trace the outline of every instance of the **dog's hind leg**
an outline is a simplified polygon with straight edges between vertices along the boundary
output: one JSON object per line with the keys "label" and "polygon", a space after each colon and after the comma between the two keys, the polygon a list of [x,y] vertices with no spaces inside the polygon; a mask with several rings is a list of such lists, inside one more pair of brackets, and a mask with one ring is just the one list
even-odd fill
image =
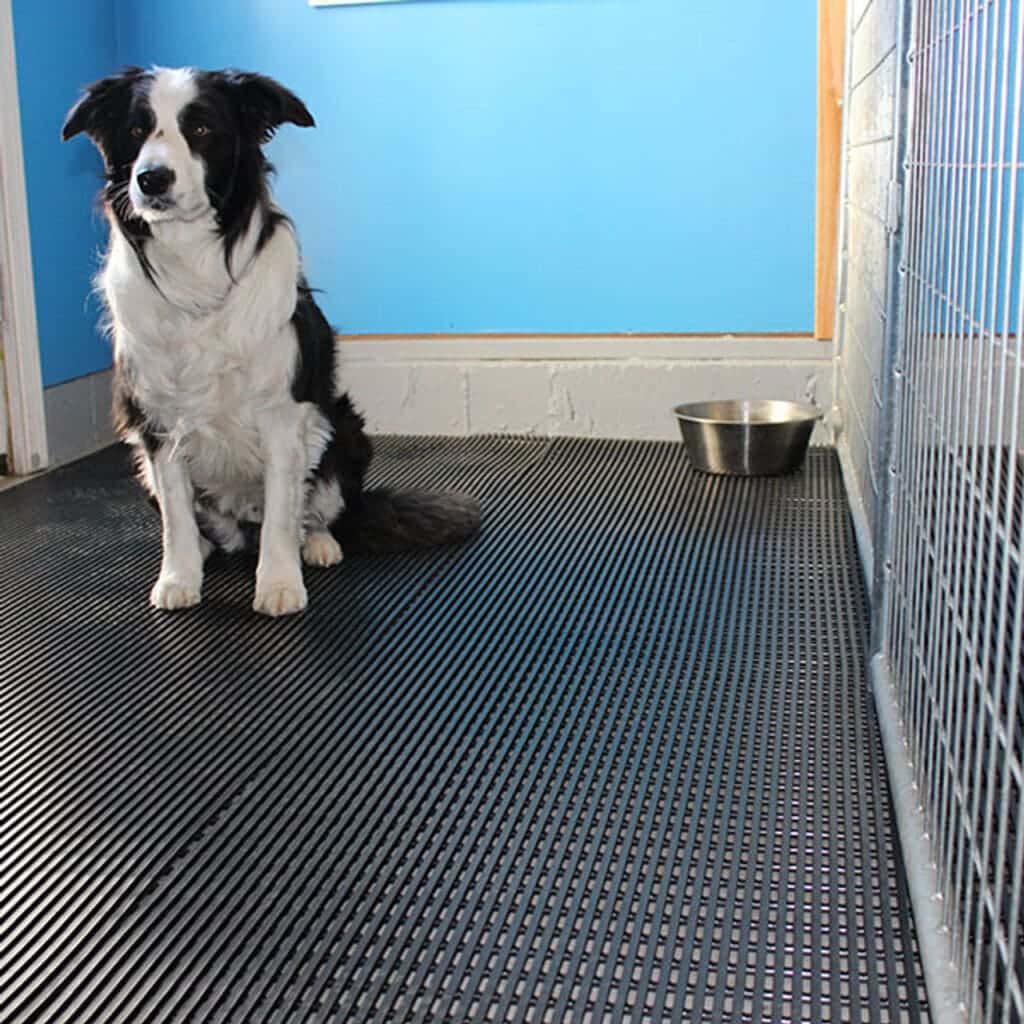
{"label": "dog's hind leg", "polygon": [[306,502],[305,519],[307,534],[301,551],[305,564],[317,567],[328,567],[338,564],[343,558],[342,548],[330,531],[330,526],[338,517],[345,506],[337,480],[330,477],[318,476],[310,487]]}
{"label": "dog's hind leg", "polygon": [[196,511],[203,539],[210,545],[210,550],[217,548],[229,553],[241,551],[245,546],[245,537],[236,517],[221,511],[208,501],[199,501],[196,505]]}
{"label": "dog's hind leg", "polygon": [[341,562],[343,557],[341,546],[329,531],[320,529],[313,531],[307,535],[302,548],[302,558],[306,565],[323,568],[332,566]]}

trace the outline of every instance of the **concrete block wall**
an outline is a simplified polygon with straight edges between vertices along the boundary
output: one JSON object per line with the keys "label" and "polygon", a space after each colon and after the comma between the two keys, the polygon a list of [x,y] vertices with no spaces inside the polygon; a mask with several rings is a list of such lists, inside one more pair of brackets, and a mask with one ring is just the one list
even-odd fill
{"label": "concrete block wall", "polygon": [[[826,413],[833,404],[831,346],[805,338],[669,337],[583,338],[423,338],[339,340],[339,384],[353,396],[373,432],[461,436],[492,433],[670,439],[679,437],[671,409],[682,402],[734,397],[779,398],[812,402]],[[53,465],[60,465],[114,442],[110,422],[110,370],[47,388],[45,402]],[[824,422],[817,427],[812,443],[830,443]]]}
{"label": "concrete block wall", "polygon": [[900,87],[900,55],[897,37],[900,0],[851,0],[848,70],[846,145],[844,154],[846,183],[842,212],[844,226],[839,314],[836,321],[837,363],[834,424],[839,428],[836,439],[865,561],[872,562],[882,484],[884,372],[887,338],[894,309],[889,292],[892,204],[899,201],[892,184],[897,178],[898,91]]}
{"label": "concrete block wall", "polygon": [[[783,337],[634,337],[576,338],[424,338],[339,340],[339,380],[363,412],[372,432],[462,435],[490,433],[666,439],[679,437],[671,408],[682,402],[734,397],[777,398],[813,402],[825,412],[833,405],[831,346],[805,338]],[[825,427],[819,424],[814,443],[829,443]]]}

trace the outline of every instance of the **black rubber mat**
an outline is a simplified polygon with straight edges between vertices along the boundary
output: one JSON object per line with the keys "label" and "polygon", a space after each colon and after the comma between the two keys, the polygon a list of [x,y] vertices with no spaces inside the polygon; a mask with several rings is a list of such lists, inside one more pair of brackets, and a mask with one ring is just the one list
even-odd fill
{"label": "black rubber mat", "polygon": [[865,662],[867,607],[836,459],[813,450],[802,474],[772,481],[699,477],[674,443],[523,439],[382,440],[376,478],[396,485],[463,488],[483,499],[485,530],[465,547],[346,561],[339,569],[308,572],[310,610],[300,618],[267,621],[251,612],[253,562],[243,558],[210,564],[202,607],[168,615],[146,605],[159,560],[159,529],[115,451],[0,495],[0,662],[5,770],[0,1014],[5,1021],[73,1022],[540,1021],[921,1021],[927,1012]]}

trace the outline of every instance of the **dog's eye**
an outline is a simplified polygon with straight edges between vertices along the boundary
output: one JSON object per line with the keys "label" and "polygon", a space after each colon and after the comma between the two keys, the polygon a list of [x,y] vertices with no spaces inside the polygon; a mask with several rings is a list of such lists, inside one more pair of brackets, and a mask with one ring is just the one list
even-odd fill
{"label": "dog's eye", "polygon": [[210,129],[208,125],[200,123],[195,125],[191,129],[191,134],[195,137],[201,138],[210,135]]}
{"label": "dog's eye", "polygon": [[130,132],[131,136],[136,139],[140,139],[144,138],[146,134],[146,130],[144,126],[140,124],[131,125]]}

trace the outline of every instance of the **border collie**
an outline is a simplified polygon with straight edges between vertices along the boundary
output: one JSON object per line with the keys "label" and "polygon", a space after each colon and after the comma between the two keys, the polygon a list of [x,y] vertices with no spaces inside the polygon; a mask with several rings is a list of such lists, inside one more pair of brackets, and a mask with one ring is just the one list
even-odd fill
{"label": "border collie", "polygon": [[67,116],[62,134],[65,141],[85,131],[103,155],[107,179],[101,197],[110,228],[110,245],[97,283],[107,305],[114,348],[114,419],[119,434],[135,451],[141,481],[162,516],[162,565],[149,600],[158,609],[180,609],[200,602],[205,557],[215,548],[236,552],[259,530],[254,609],[275,616],[301,611],[308,603],[301,564],[325,567],[340,562],[343,549],[386,550],[459,541],[475,531],[480,518],[476,501],[463,495],[363,491],[372,449],[357,412],[337,381],[334,336],[303,275],[293,223],[274,203],[267,183],[272,170],[261,148],[283,123],[312,127],[315,120],[297,96],[269,77],[244,72],[130,68],[90,85]]}

